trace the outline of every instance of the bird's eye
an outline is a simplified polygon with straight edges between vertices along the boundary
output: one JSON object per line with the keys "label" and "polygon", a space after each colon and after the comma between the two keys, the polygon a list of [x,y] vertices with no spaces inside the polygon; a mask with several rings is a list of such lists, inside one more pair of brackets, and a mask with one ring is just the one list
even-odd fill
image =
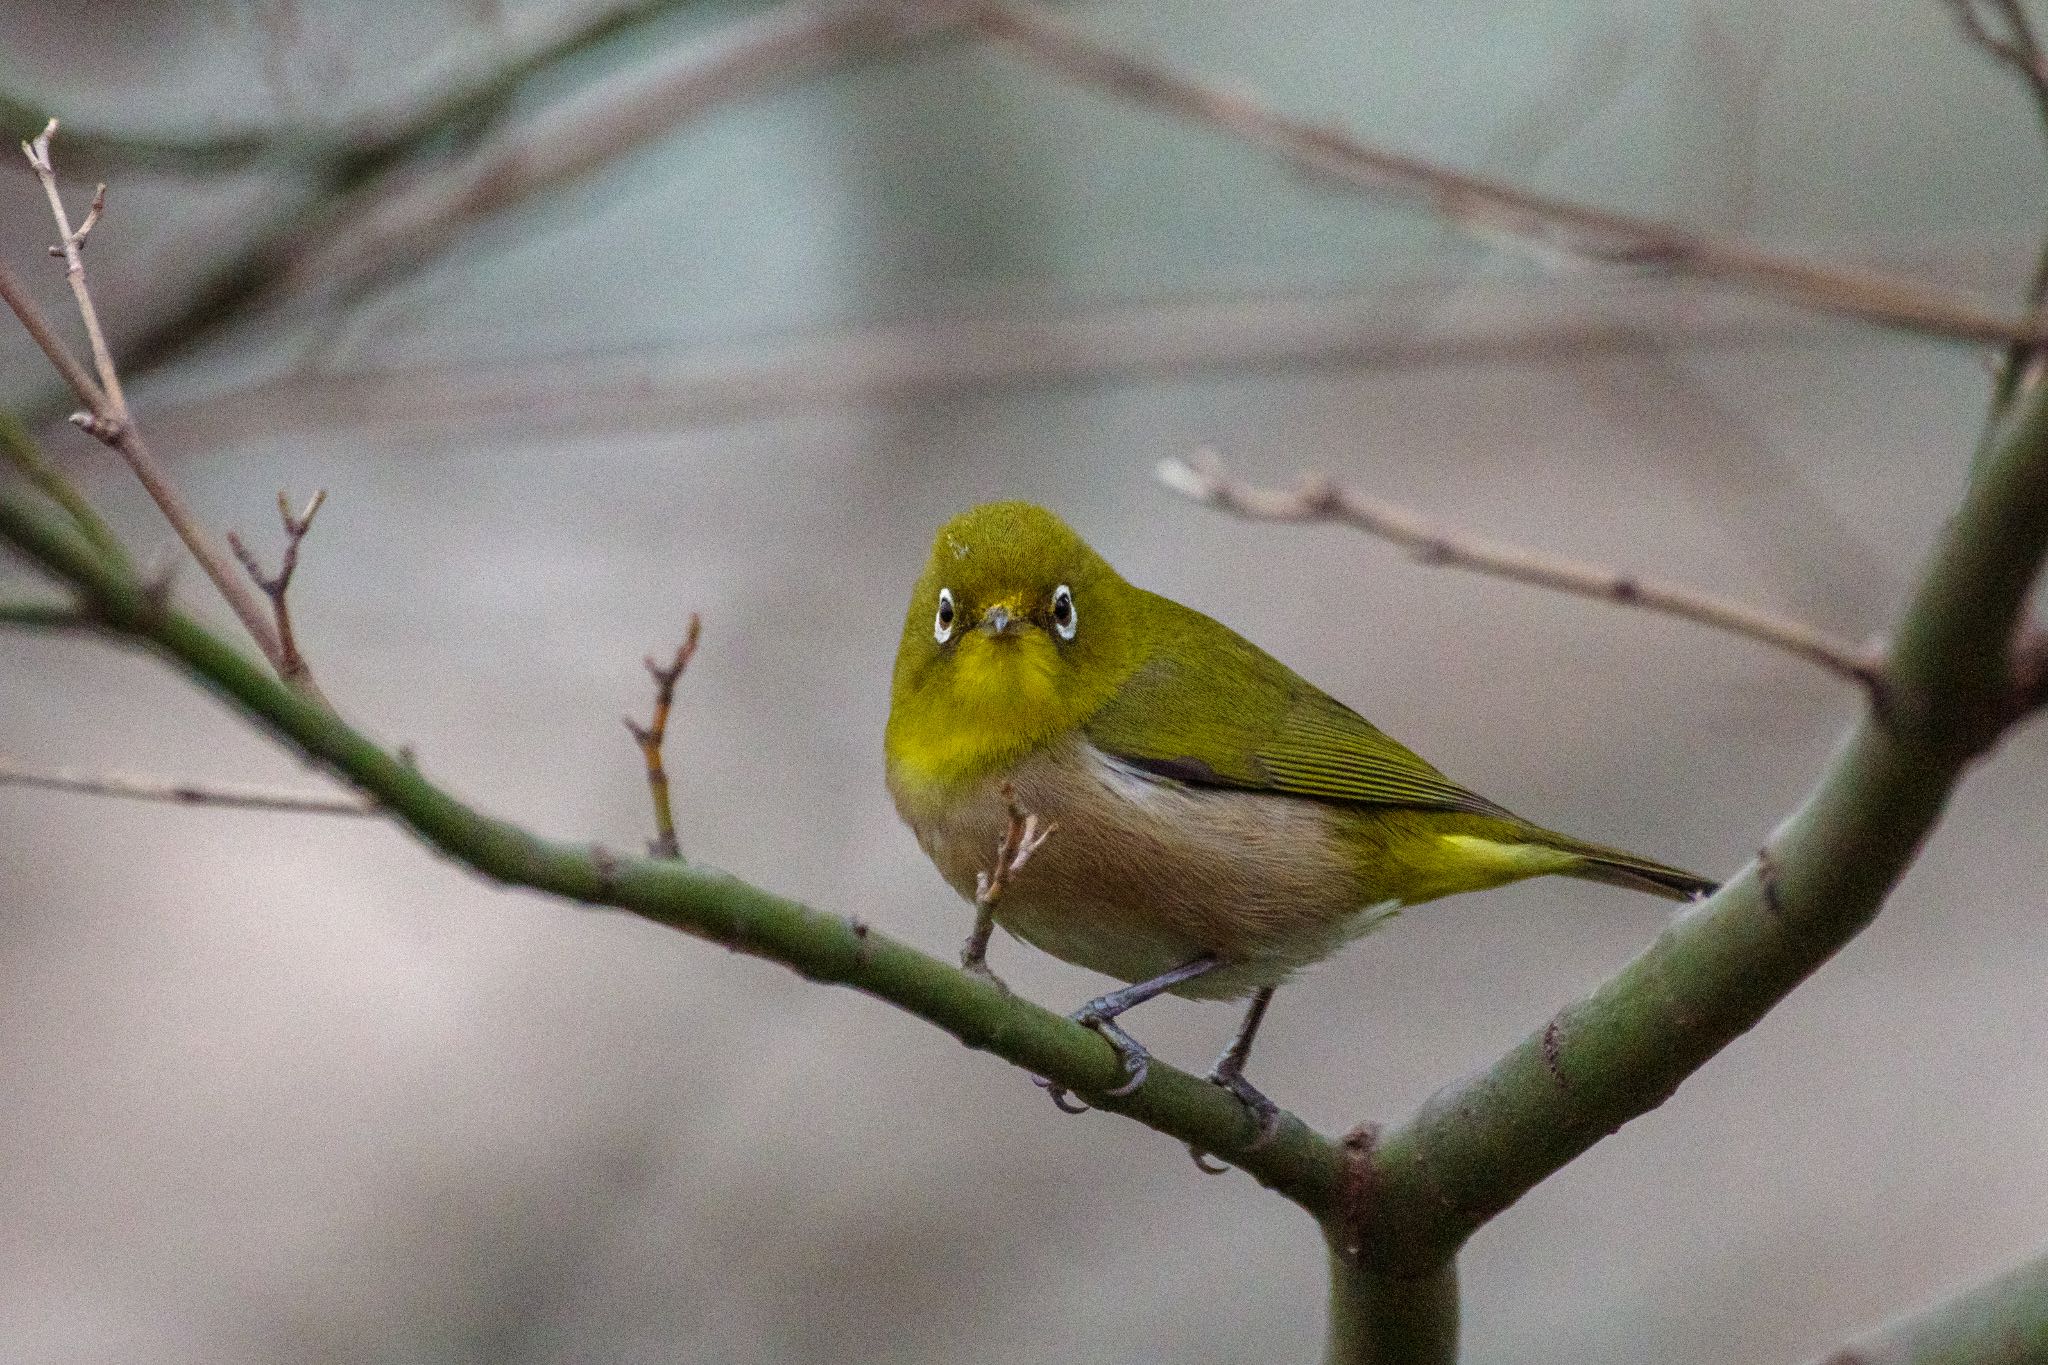
{"label": "bird's eye", "polygon": [[941,589],[934,627],[934,636],[936,641],[943,644],[948,641],[952,633],[956,619],[956,610],[952,594],[949,589]]}
{"label": "bird's eye", "polygon": [[1076,634],[1077,618],[1071,589],[1063,583],[1056,590],[1053,597],[1052,614],[1056,632],[1062,639],[1072,640]]}

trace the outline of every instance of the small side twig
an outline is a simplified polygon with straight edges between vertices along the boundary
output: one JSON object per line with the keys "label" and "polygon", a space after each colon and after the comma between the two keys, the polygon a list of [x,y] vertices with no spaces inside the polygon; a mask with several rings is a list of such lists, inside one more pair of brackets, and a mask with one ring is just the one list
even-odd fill
{"label": "small side twig", "polygon": [[1161,483],[1192,500],[1253,520],[1342,523],[1397,544],[1422,563],[1457,567],[1559,591],[1672,615],[1770,645],[1855,682],[1876,696],[1881,686],[1881,658],[1873,651],[1809,625],[1733,599],[1671,582],[1637,577],[1606,566],[1554,557],[1502,542],[1471,536],[1435,524],[1409,509],[1343,489],[1324,476],[1309,474],[1292,490],[1256,488],[1229,478],[1212,452],[1203,452],[1192,461],[1168,458],[1156,468]]}
{"label": "small side twig", "polygon": [[227,534],[229,546],[249,576],[270,601],[274,626],[279,644],[278,672],[282,678],[303,688],[318,691],[310,670],[296,643],[288,601],[288,591],[298,564],[300,547],[326,497],[326,489],[317,490],[301,512],[294,515],[287,492],[279,490],[277,505],[286,540],[277,574],[265,575],[257,558],[234,531]]}
{"label": "small side twig", "polygon": [[282,812],[368,816],[380,813],[376,803],[361,797],[302,794],[249,786],[205,784],[145,776],[110,773],[92,773],[66,768],[36,768],[0,757],[0,786],[16,786],[189,805]]}
{"label": "small side twig", "polygon": [[[104,213],[107,186],[104,182],[96,186],[95,193],[85,217],[74,230],[68,233],[64,244],[51,246],[47,249],[49,256],[64,260],[72,250],[82,252],[91,231],[97,225]],[[43,152],[47,158],[47,143]]]}
{"label": "small side twig", "polygon": [[86,407],[71,420],[88,434],[112,447],[123,457],[275,669],[284,674],[285,660],[279,640],[260,600],[236,572],[234,564],[203,527],[183,494],[151,453],[128,409],[119,376],[85,278],[80,247],[91,224],[97,224],[105,206],[103,196],[97,196],[86,226],[74,231],[57,184],[49,146],[59,124],[52,118],[38,137],[22,144],[23,151],[42,184],[60,235],[59,250],[65,262],[66,276],[87,333],[98,381],[94,385],[12,283],[0,275],[0,292]]}
{"label": "small side twig", "polygon": [[668,665],[660,665],[650,656],[642,661],[656,685],[656,697],[649,725],[642,726],[629,716],[622,721],[640,748],[644,760],[654,815],[656,837],[648,845],[651,856],[678,859],[682,857],[674,823],[670,784],[663,757],[664,742],[676,687],[698,647],[701,631],[701,619],[694,611],[689,617],[685,637]]}
{"label": "small side twig", "polygon": [[976,872],[975,925],[961,952],[962,970],[1003,986],[986,964],[986,953],[993,932],[995,907],[1008,887],[1058,826],[1022,809],[1013,786],[1005,780],[998,789],[1007,809],[1008,819],[1003,835],[999,838],[993,869]]}

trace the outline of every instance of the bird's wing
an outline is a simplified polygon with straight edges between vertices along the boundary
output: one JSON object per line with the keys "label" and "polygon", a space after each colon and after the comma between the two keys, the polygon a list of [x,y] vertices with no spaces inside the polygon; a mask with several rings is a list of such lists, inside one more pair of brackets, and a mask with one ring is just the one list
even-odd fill
{"label": "bird's wing", "polygon": [[1096,748],[1155,776],[1194,785],[1276,793],[1318,800],[1508,816],[1506,810],[1452,782],[1423,759],[1220,623],[1162,597],[1155,599],[1162,628],[1156,647],[1123,687],[1082,726]]}

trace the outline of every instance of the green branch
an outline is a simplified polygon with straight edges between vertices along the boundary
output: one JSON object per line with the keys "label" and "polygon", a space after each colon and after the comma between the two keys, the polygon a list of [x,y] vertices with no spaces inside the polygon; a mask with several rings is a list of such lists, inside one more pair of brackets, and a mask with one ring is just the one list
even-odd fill
{"label": "green branch", "polygon": [[1439,1092],[1407,1124],[1383,1136],[1373,1153],[1360,1259],[1391,1273],[1421,1273],[1448,1260],[1474,1230],[1621,1124],[1656,1107],[1690,1074],[1750,1026],[1867,925],[1938,819],[1956,782],[2017,713],[2011,645],[2048,543],[2048,402],[2039,386],[1983,465],[1938,541],[1901,622],[1880,691],[1884,704],[1858,724],[1814,792],[1752,863],[1715,897],[1681,915],[1644,953],[1486,1070]]}
{"label": "green branch", "polygon": [[[1921,577],[1878,691],[1883,704],[1859,724],[1812,796],[1729,887],[1678,918],[1636,961],[1482,1073],[1438,1093],[1402,1128],[1334,1143],[1287,1115],[1274,1142],[1254,1152],[1241,1106],[1214,1086],[1162,1063],[1135,1095],[1109,1096],[1123,1073],[1095,1034],[865,926],[816,911],[711,869],[543,840],[468,807],[186,616],[166,609],[124,567],[27,502],[0,494],[0,538],[79,595],[99,631],[153,649],[264,729],[360,790],[435,849],[499,882],[620,909],[891,1002],[974,1046],[1070,1087],[1097,1105],[1233,1162],[1317,1217],[1331,1246],[1331,1362],[1454,1360],[1456,1333],[1455,1253],[1472,1231],[1624,1122],[1653,1108],[1865,926],[1938,818],[1954,784],[2020,711],[2012,646],[2048,542],[2048,402],[2039,388],[1987,455]],[[8,613],[11,624],[76,625],[76,615],[39,608]]]}
{"label": "green branch", "polygon": [[1871,1334],[1824,1358],[1816,1365],[2022,1365],[2048,1359],[2048,1255],[1959,1293],[1932,1307]]}
{"label": "green branch", "polygon": [[1146,1084],[1129,1097],[1110,1096],[1125,1074],[1105,1042],[1091,1031],[852,920],[819,912],[702,865],[620,854],[600,847],[547,841],[463,804],[326,710],[279,681],[267,668],[183,614],[163,608],[137,581],[96,555],[83,541],[25,502],[0,492],[0,539],[79,594],[103,633],[151,648],[262,728],[368,796],[433,848],[491,879],[589,904],[610,906],[788,967],[813,980],[850,986],[918,1015],[964,1042],[1066,1086],[1102,1107],[1230,1161],[1318,1216],[1338,1207],[1348,1161],[1345,1149],[1286,1115],[1274,1140],[1254,1152],[1255,1130],[1237,1099],[1199,1078],[1156,1061]]}
{"label": "green branch", "polygon": [[89,540],[100,554],[118,567],[129,567],[125,549],[90,504],[69,480],[44,458],[25,428],[12,413],[0,411],[0,458],[12,465],[36,488],[65,512],[78,532]]}

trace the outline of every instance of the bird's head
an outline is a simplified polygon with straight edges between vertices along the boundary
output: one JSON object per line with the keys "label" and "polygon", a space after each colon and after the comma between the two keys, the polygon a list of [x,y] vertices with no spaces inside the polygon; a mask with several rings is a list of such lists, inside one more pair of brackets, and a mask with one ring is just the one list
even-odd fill
{"label": "bird's head", "polygon": [[889,740],[892,759],[957,776],[1041,745],[1050,736],[1078,725],[1127,678],[1140,644],[1135,610],[1142,593],[1128,584],[1058,517],[1032,504],[1006,502],[981,505],[950,520],[936,535],[929,560],[912,593],[895,662]]}

